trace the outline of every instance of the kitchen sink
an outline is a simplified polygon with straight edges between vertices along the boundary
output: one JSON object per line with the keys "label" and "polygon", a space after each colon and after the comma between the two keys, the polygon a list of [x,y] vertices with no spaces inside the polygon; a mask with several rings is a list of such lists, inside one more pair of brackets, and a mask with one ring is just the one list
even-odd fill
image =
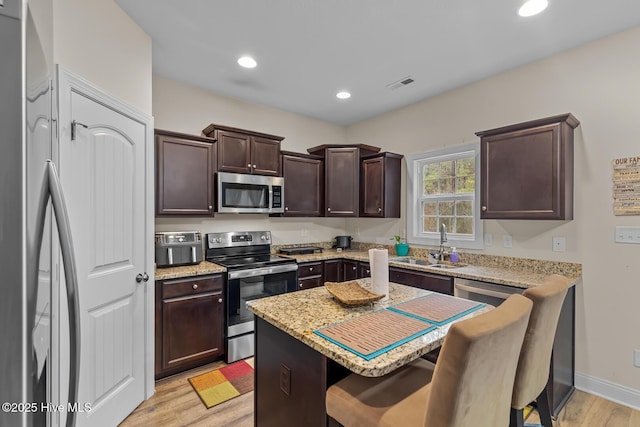
{"label": "kitchen sink", "polygon": [[417,265],[425,266],[444,269],[450,269],[462,267],[466,266],[466,264],[459,263],[441,262],[434,264],[430,263],[428,260],[419,258],[409,257],[396,257],[394,258],[389,258],[389,262],[394,262],[401,263]]}
{"label": "kitchen sink", "polygon": [[451,269],[458,268],[466,266],[466,264],[456,263],[444,263],[440,263],[428,265],[431,267],[447,269]]}
{"label": "kitchen sink", "polygon": [[424,266],[432,265],[425,259],[419,259],[411,257],[398,257],[394,258],[389,258],[389,262],[394,262],[410,264],[421,265],[426,265]]}

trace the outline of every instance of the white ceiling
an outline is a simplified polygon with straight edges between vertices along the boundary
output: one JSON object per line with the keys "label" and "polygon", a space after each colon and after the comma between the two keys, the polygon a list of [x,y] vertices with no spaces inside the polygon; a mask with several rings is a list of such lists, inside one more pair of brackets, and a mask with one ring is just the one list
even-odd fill
{"label": "white ceiling", "polygon": [[[549,7],[539,16],[521,19],[516,13],[521,0],[179,0],[115,0],[153,38],[153,73],[229,96],[251,101],[341,125],[348,125],[617,32],[640,25],[640,0],[549,0]],[[258,67],[251,70],[240,68],[235,61],[242,54],[251,54],[258,62]],[[416,81],[393,91],[385,86],[409,76]],[[340,90],[350,90],[352,98],[339,101],[334,94]]]}

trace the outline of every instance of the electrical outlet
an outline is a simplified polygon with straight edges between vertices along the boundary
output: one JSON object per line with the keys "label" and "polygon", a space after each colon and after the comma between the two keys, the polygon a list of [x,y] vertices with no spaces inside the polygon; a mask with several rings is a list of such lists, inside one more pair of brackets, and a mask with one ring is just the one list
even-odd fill
{"label": "electrical outlet", "polygon": [[506,235],[504,236],[503,237],[503,247],[508,248],[512,248],[512,236],[510,235]]}
{"label": "electrical outlet", "polygon": [[634,349],[634,360],[633,362],[635,367],[640,367],[640,349],[636,349],[635,351]]}
{"label": "electrical outlet", "polygon": [[566,248],[566,241],[565,237],[560,237],[554,236],[552,239],[552,250],[555,252],[565,252]]}
{"label": "electrical outlet", "polygon": [[640,227],[623,227],[617,226],[615,230],[615,242],[618,243],[636,244],[640,244]]}
{"label": "electrical outlet", "polygon": [[493,235],[489,233],[488,233],[484,235],[484,242],[485,246],[492,246],[493,244]]}

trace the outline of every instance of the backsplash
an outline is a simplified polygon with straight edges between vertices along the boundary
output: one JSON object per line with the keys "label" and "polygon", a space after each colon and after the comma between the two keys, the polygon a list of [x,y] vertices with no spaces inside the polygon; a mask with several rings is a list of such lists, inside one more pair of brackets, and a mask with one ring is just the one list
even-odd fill
{"label": "backsplash", "polygon": [[[461,263],[482,267],[491,267],[545,274],[560,274],[570,277],[580,277],[582,274],[582,265],[578,263],[574,263],[511,257],[488,255],[472,253],[459,252],[460,262]],[[384,247],[389,251],[389,257],[397,256],[394,245],[385,245],[370,243],[356,242],[352,242],[350,251],[367,251],[372,248]],[[284,245],[280,246],[272,245],[272,252],[277,253],[281,247],[300,247],[315,246],[330,250],[335,242],[321,242],[319,243]],[[409,256],[420,258],[427,258],[429,249],[410,247]]]}

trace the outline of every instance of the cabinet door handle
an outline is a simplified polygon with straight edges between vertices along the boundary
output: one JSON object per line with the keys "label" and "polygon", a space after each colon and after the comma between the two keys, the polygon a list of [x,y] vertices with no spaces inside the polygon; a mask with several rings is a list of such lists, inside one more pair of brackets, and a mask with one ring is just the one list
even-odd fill
{"label": "cabinet door handle", "polygon": [[481,209],[482,211],[486,211],[487,209],[487,207],[486,206],[482,206]]}
{"label": "cabinet door handle", "polygon": [[299,284],[299,288],[303,289],[301,288],[303,288],[303,284],[301,283]]}
{"label": "cabinet door handle", "polygon": [[331,212],[331,208],[327,208],[327,211],[330,212]]}
{"label": "cabinet door handle", "polygon": [[251,164],[249,164],[251,163],[247,164],[247,167],[251,168]]}
{"label": "cabinet door handle", "polygon": [[256,164],[253,164],[253,168],[256,168]]}
{"label": "cabinet door handle", "polygon": [[221,299],[220,297],[218,300],[218,303],[222,303],[223,301],[222,297]]}
{"label": "cabinet door handle", "polygon": [[199,289],[198,288],[198,285],[197,284],[193,284],[192,288],[195,290]]}
{"label": "cabinet door handle", "polygon": [[356,270],[358,268],[354,266],[354,267],[351,268],[354,270]]}
{"label": "cabinet door handle", "polygon": [[382,212],[382,208],[378,208],[378,212]]}
{"label": "cabinet door handle", "polygon": [[287,207],[285,207],[285,211],[288,211],[290,209]]}

